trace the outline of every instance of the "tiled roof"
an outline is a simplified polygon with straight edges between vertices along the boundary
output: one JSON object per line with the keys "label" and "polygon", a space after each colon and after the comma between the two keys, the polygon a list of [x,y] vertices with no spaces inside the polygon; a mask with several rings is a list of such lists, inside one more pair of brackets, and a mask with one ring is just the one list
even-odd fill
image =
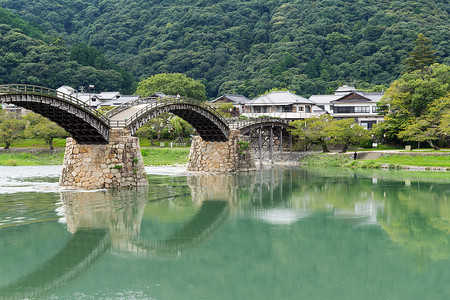
{"label": "tiled roof", "polygon": [[261,105],[288,105],[300,103],[303,104],[315,104],[314,102],[307,99],[298,95],[292,93],[288,91],[276,91],[259,97],[252,100],[246,104],[250,106]]}
{"label": "tiled roof", "polygon": [[342,97],[342,95],[311,95],[309,99],[309,100],[318,104],[327,104],[338,99]]}
{"label": "tiled roof", "polygon": [[120,98],[107,101],[101,103],[101,106],[116,106],[121,105],[125,103],[139,99],[141,97],[138,95],[129,95],[125,96],[121,96]]}
{"label": "tiled roof", "polygon": [[345,85],[344,85],[340,87],[334,92],[337,93],[348,93],[354,91],[356,91],[356,88],[354,87],[349,86]]}
{"label": "tiled roof", "polygon": [[383,97],[384,93],[372,93],[356,92],[352,92],[341,96],[340,98],[333,101],[331,102],[336,103],[337,103],[354,102],[352,103],[359,102],[377,102]]}
{"label": "tiled roof", "polygon": [[159,97],[163,98],[167,96],[167,95],[161,92],[157,92],[153,93],[150,97]]}
{"label": "tiled roof", "polygon": [[380,92],[374,93],[368,93],[357,91],[353,91],[355,92],[344,93],[346,94],[334,95],[314,95],[310,96],[309,100],[314,102],[320,105],[321,104],[329,104],[335,102],[356,102],[359,100],[355,98],[351,100],[339,100],[351,94],[360,95],[361,97],[360,101],[365,101],[369,100],[374,102],[378,102],[383,97],[384,93]]}
{"label": "tiled roof", "polygon": [[232,101],[233,102],[239,104],[245,104],[251,101],[250,99],[242,95],[232,94],[225,94],[211,101],[213,103],[223,98],[225,98]]}
{"label": "tiled roof", "polygon": [[103,92],[99,94],[96,94],[100,100],[106,101],[115,98],[121,97],[121,94],[118,92]]}

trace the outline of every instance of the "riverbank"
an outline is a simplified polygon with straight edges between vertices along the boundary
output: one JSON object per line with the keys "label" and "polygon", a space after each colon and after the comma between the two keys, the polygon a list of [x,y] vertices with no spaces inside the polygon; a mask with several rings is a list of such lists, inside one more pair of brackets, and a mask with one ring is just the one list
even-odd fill
{"label": "riverbank", "polygon": [[320,167],[340,167],[349,168],[372,169],[398,169],[418,171],[450,171],[450,152],[446,151],[440,152],[415,152],[393,151],[378,151],[374,152],[357,152],[357,156],[354,160],[354,152],[342,154],[343,153],[316,153],[307,155],[300,159],[299,165],[303,166]]}
{"label": "riverbank", "polygon": [[[63,163],[64,153],[64,148],[55,148],[54,150],[50,150],[47,148],[14,148],[6,150],[0,149],[0,165],[7,166],[25,166],[48,165],[60,165]],[[190,149],[188,148],[142,148],[141,151],[145,166],[150,166],[173,165],[171,166],[183,165],[187,163]]]}
{"label": "riverbank", "polygon": [[15,149],[7,150],[2,150],[0,153],[0,165],[5,166],[31,166],[54,165],[61,165],[63,161],[64,155],[64,149],[58,149],[51,152],[48,148],[44,150],[40,149],[28,149],[28,150],[20,148],[20,150]]}
{"label": "riverbank", "polygon": [[[273,157],[273,165],[284,166],[332,167],[356,168],[365,169],[399,169],[419,171],[450,171],[450,151],[419,151],[407,152],[399,150],[386,150],[382,151],[371,151],[357,152],[357,160],[354,159],[354,152],[344,153],[294,152],[274,153]],[[0,165],[8,166],[62,165],[64,154],[64,148],[56,148],[52,152],[47,148],[13,148],[12,150],[0,150]],[[189,148],[142,148],[141,150],[145,166],[185,166],[188,161],[189,155]],[[266,156],[261,163],[258,159],[256,164],[266,166],[272,165],[272,161]]]}

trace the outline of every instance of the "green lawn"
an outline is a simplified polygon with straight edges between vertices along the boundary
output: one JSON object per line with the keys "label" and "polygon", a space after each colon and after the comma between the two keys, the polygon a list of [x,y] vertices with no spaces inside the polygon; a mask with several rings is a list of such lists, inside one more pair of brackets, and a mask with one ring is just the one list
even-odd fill
{"label": "green lawn", "polygon": [[372,151],[389,150],[404,150],[404,147],[400,147],[385,145],[381,145],[381,144],[374,148],[368,148],[358,149],[358,151]]}
{"label": "green lawn", "polygon": [[63,161],[64,156],[64,152],[44,153],[28,153],[25,152],[21,153],[0,153],[0,165],[9,166],[25,166],[46,165],[61,165]]}
{"label": "green lawn", "polygon": [[[42,139],[22,139],[15,141],[11,144],[10,148],[49,148]],[[53,140],[53,146],[56,148],[63,148],[65,147],[66,139],[59,139],[59,138]],[[4,147],[5,145],[0,143],[0,147]]]}
{"label": "green lawn", "polygon": [[416,156],[394,155],[387,156],[383,156],[377,159],[373,160],[378,163],[382,163],[402,165],[421,166],[444,167],[450,167],[450,155],[444,156]]}
{"label": "green lawn", "polygon": [[187,163],[190,150],[189,148],[144,148],[141,150],[145,166],[154,165],[166,165],[183,164]]}
{"label": "green lawn", "polygon": [[[28,153],[24,152],[20,153],[0,153],[0,165],[13,166],[49,165],[61,165],[64,157],[64,152],[58,151],[59,152],[47,153]],[[183,164],[187,163],[190,149],[188,148],[144,148],[141,150],[145,166],[146,165],[166,165]]]}
{"label": "green lawn", "polygon": [[[158,147],[161,145],[159,144],[164,144],[164,147],[169,147],[171,141],[173,140],[158,140],[154,139],[153,141],[154,145],[151,144],[151,140],[147,138],[141,138],[143,137],[139,138],[140,146],[141,147],[143,148],[148,147]],[[185,142],[188,139],[184,139]],[[189,148],[189,146],[185,147],[188,148]]]}

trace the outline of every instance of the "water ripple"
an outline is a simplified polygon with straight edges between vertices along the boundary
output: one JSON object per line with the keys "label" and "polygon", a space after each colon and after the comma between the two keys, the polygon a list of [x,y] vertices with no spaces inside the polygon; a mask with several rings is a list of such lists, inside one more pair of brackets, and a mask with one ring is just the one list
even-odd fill
{"label": "water ripple", "polygon": [[61,173],[62,166],[0,166],[0,194],[22,193],[29,192],[55,192],[59,191],[58,180]]}

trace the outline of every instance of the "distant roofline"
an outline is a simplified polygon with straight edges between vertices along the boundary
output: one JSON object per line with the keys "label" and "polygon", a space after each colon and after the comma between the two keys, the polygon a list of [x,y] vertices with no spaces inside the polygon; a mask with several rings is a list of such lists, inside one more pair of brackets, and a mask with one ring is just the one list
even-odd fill
{"label": "distant roofline", "polygon": [[[302,104],[310,104],[314,105],[316,103],[312,101],[294,93],[290,91],[274,91],[267,94],[265,94],[253,99],[248,103],[245,105],[252,106],[260,105],[262,106],[266,105],[266,106],[279,104],[278,105]],[[258,102],[262,99],[266,98],[270,101],[270,95],[275,94],[282,94],[280,93],[286,94],[290,97],[292,101],[275,102],[259,103]]]}

